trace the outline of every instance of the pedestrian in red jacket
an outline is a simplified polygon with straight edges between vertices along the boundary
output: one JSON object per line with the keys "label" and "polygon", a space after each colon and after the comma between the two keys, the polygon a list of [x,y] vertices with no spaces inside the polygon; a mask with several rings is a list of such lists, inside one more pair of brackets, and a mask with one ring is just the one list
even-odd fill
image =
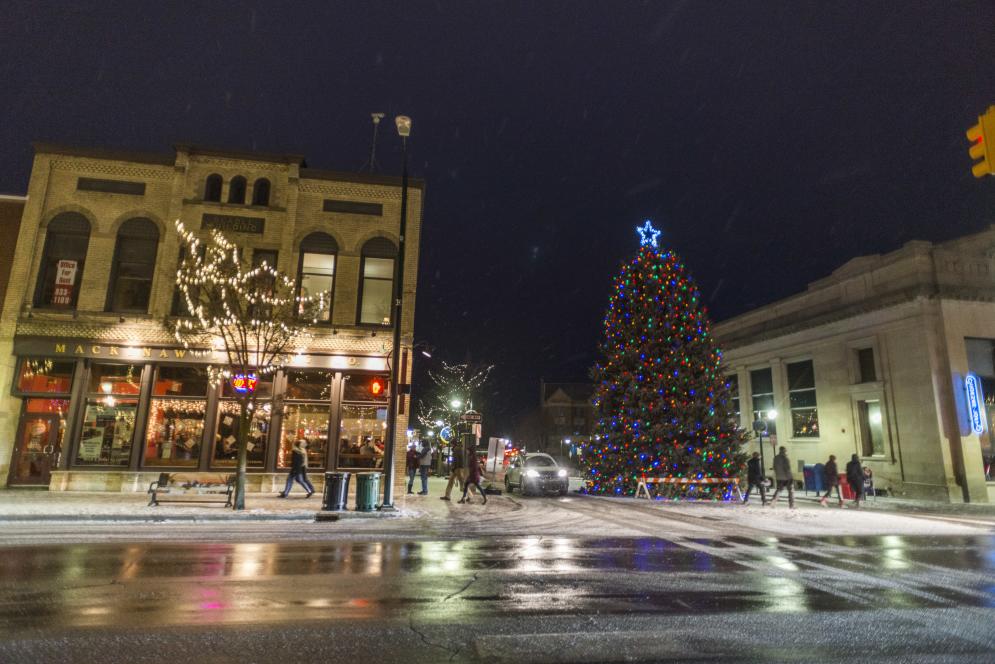
{"label": "pedestrian in red jacket", "polygon": [[480,485],[480,481],[483,475],[482,463],[473,452],[470,451],[467,466],[467,476],[462,497],[458,503],[468,503],[472,501],[468,497],[468,492],[471,486],[474,486],[483,499],[483,504],[487,504],[487,497]]}

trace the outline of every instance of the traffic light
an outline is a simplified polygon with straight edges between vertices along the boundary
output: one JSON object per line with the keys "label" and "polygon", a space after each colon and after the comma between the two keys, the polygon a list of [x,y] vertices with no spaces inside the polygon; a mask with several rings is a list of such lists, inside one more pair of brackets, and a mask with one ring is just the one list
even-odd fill
{"label": "traffic light", "polygon": [[374,377],[369,384],[369,394],[374,397],[379,397],[383,395],[385,391],[385,385],[384,380],[380,377]]}
{"label": "traffic light", "polygon": [[968,139],[972,144],[969,150],[970,157],[975,160],[980,159],[982,160],[972,166],[972,173],[977,179],[987,175],[995,174],[995,123],[995,106],[990,106],[985,114],[980,116],[978,124],[967,130],[966,135]]}

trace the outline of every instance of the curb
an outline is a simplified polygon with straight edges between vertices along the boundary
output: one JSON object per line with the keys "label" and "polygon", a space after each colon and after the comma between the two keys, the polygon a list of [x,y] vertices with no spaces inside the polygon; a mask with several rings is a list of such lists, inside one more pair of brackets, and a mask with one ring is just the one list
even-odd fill
{"label": "curb", "polygon": [[364,519],[393,519],[402,517],[404,513],[358,512],[320,512],[304,514],[239,514],[230,512],[223,514],[168,514],[164,515],[146,514],[109,514],[89,515],[67,514],[23,515],[0,515],[0,525],[9,524],[49,523],[58,522],[85,523],[152,523],[175,522],[195,523],[212,522],[218,523],[271,522],[290,522],[323,523]]}

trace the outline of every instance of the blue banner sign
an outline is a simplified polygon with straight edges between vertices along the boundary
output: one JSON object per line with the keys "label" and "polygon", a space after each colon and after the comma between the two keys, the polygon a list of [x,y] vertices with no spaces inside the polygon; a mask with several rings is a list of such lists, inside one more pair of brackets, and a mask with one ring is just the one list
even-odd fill
{"label": "blue banner sign", "polygon": [[978,377],[972,373],[968,373],[965,378],[965,387],[967,402],[968,415],[973,434],[982,434],[985,430],[985,418],[983,410],[984,398],[981,383]]}
{"label": "blue banner sign", "polygon": [[453,429],[449,426],[445,426],[440,432],[439,435],[443,442],[448,443],[452,441],[454,437]]}

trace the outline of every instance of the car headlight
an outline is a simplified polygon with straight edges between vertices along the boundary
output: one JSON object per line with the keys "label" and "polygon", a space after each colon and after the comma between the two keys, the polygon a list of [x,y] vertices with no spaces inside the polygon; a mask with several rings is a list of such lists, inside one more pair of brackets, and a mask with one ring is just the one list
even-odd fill
{"label": "car headlight", "polygon": [[527,477],[532,478],[538,477],[539,475],[538,471],[529,469],[531,470],[529,470],[525,471],[524,475]]}
{"label": "car headlight", "polygon": [[557,473],[558,477],[562,478],[567,476],[567,471],[564,469],[560,469]]}

